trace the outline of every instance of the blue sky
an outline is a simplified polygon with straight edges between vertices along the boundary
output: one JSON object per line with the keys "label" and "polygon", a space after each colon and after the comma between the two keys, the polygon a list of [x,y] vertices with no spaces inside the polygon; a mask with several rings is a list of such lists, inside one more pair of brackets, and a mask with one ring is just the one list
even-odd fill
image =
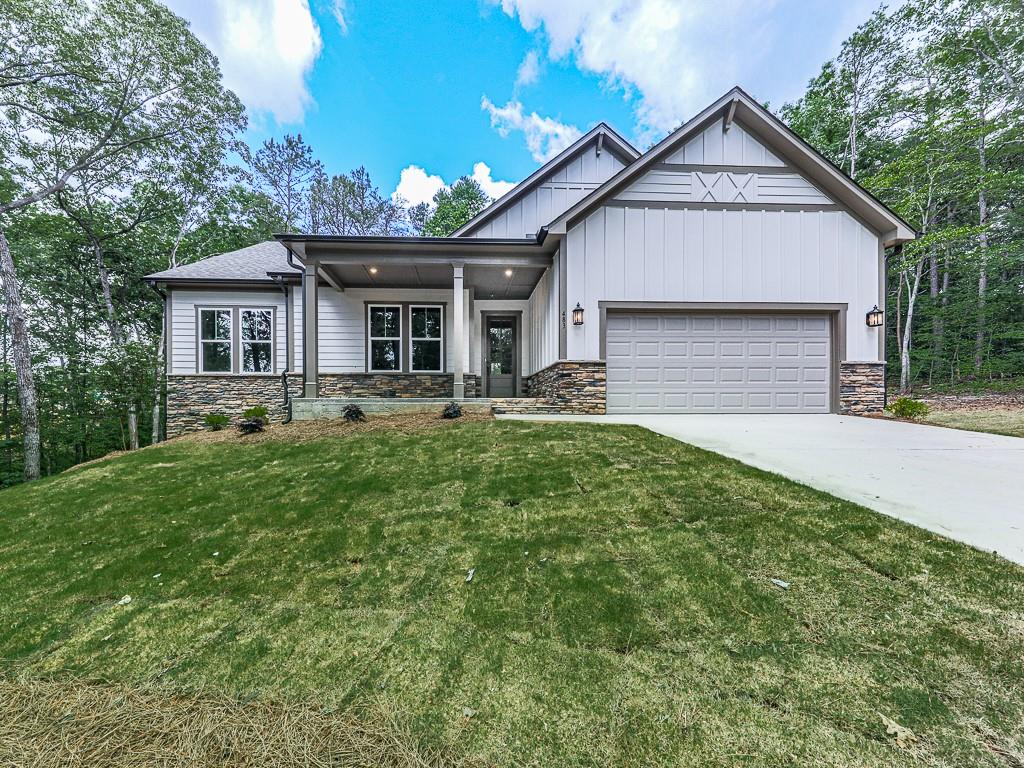
{"label": "blue sky", "polygon": [[603,119],[643,149],[736,83],[775,106],[799,96],[803,87],[877,3],[866,0],[449,0],[168,0],[220,58],[226,82],[250,109],[249,138],[254,145],[272,135],[301,132],[331,173],[365,165],[376,184],[416,202],[463,174],[474,174],[492,195],[497,196],[595,123]]}

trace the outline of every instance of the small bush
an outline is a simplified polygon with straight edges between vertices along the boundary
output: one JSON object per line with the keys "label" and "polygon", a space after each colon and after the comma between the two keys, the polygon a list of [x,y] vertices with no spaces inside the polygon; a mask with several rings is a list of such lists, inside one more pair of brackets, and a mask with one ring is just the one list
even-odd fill
{"label": "small bush", "polygon": [[463,412],[461,407],[458,403],[453,401],[447,404],[442,411],[442,419],[453,419],[461,417]]}
{"label": "small bush", "polygon": [[245,419],[239,423],[239,431],[243,434],[253,434],[264,430],[265,423],[263,419],[257,418]]}
{"label": "small bush", "polygon": [[901,397],[889,404],[886,409],[896,417],[901,419],[918,420],[928,415],[930,408],[923,402],[907,397]]}
{"label": "small bush", "polygon": [[347,422],[364,422],[366,419],[365,414],[360,406],[356,404],[347,404],[343,411],[343,419]]}
{"label": "small bush", "polygon": [[211,413],[206,415],[204,421],[206,426],[212,431],[219,431],[223,429],[228,425],[230,420],[227,415],[220,413]]}
{"label": "small bush", "polygon": [[248,420],[260,420],[265,425],[268,421],[268,409],[264,406],[256,406],[246,409],[243,413],[243,419]]}

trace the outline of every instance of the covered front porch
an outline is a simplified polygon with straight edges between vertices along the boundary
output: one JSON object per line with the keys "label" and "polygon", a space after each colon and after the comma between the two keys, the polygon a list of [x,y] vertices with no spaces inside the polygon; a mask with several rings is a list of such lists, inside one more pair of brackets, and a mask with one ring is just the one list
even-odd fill
{"label": "covered front porch", "polygon": [[543,366],[545,355],[557,354],[557,295],[548,295],[547,284],[557,255],[558,243],[543,237],[506,240],[463,238],[384,238],[284,235],[277,238],[289,251],[289,263],[303,275],[288,312],[292,347],[287,353],[293,418],[317,418],[333,415],[351,401],[358,401],[364,410],[392,410],[397,407],[430,407],[453,399],[486,408],[492,399],[522,398],[529,395],[529,377]]}

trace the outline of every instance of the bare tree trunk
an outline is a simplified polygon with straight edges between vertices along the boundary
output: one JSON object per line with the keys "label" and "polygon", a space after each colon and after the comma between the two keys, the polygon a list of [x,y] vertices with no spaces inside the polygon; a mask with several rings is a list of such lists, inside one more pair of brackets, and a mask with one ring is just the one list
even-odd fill
{"label": "bare tree trunk", "polygon": [[31,362],[31,354],[25,314],[21,301],[20,290],[14,263],[4,233],[0,230],[0,277],[3,283],[7,309],[7,315],[11,330],[24,442],[24,474],[26,481],[40,478],[40,437],[36,391]]}
{"label": "bare tree trunk", "polygon": [[984,360],[986,321],[985,317],[988,279],[987,266],[988,252],[987,213],[986,175],[987,165],[985,131],[985,109],[983,100],[979,110],[979,119],[980,127],[978,139],[979,175],[978,209],[979,235],[979,270],[976,331],[974,357],[974,375],[980,374]]}
{"label": "bare tree trunk", "polygon": [[2,344],[3,380],[2,414],[4,441],[5,439],[5,455],[7,471],[10,472],[12,468],[11,431],[10,409],[9,356],[9,322],[5,313],[2,324]]}
{"label": "bare tree trunk", "polygon": [[[164,354],[166,343],[166,317],[162,321],[157,354],[157,364],[154,378],[151,443],[155,445],[161,441],[161,389],[165,360]],[[164,313],[168,310],[165,302]]]}
{"label": "bare tree trunk", "polygon": [[932,324],[932,357],[929,367],[929,383],[931,385],[937,359],[941,356],[943,344],[943,318],[938,299],[940,291],[939,269],[938,262],[938,254],[932,251],[929,258],[929,293],[931,300]]}
{"label": "bare tree trunk", "polygon": [[908,394],[910,387],[910,353],[913,318],[917,295],[919,290],[923,272],[924,258],[917,261],[915,270],[913,288],[908,287],[907,308],[906,321],[903,328],[903,335],[901,341],[900,358],[901,362],[900,379],[900,394]]}
{"label": "bare tree trunk", "polygon": [[[124,334],[115,312],[110,285],[109,273],[105,265],[102,246],[99,242],[94,242],[94,253],[101,284],[101,288],[105,305],[110,333],[115,346],[120,352],[124,352]],[[127,407],[127,418],[129,439],[131,451],[139,448],[139,434],[137,409],[134,398],[130,398]]]}

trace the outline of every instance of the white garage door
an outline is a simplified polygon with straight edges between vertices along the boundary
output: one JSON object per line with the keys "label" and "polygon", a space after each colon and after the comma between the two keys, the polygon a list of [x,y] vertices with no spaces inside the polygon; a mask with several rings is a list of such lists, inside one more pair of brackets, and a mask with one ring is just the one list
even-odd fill
{"label": "white garage door", "polygon": [[828,412],[830,384],[830,321],[828,315],[766,314],[646,313],[629,314],[608,312],[606,329],[607,405],[608,413],[771,412]]}

